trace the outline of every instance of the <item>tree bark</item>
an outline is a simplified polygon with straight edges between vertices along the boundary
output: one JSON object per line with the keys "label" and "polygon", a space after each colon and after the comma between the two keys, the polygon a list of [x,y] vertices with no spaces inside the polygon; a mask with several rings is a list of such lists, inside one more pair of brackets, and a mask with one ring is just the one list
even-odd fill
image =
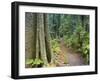
{"label": "tree bark", "polygon": [[48,15],[46,14],[44,14],[44,28],[45,36],[46,48],[47,56],[49,64],[50,62],[53,63],[53,53],[51,49],[50,39],[49,28],[49,22]]}
{"label": "tree bark", "polygon": [[[37,20],[37,28],[36,28],[36,59],[39,59],[39,25]],[[38,19],[37,19],[38,20]]]}
{"label": "tree bark", "polygon": [[44,16],[41,12],[39,15],[38,13],[38,18],[37,18],[39,30],[39,34],[40,42],[40,49],[41,57],[44,63],[44,67],[48,65],[47,57],[45,43],[45,39],[44,26]]}
{"label": "tree bark", "polygon": [[28,13],[29,12],[25,13],[25,59],[34,59],[36,55],[35,56],[36,52],[36,31],[37,23],[35,22],[37,22],[36,18],[36,14]]}

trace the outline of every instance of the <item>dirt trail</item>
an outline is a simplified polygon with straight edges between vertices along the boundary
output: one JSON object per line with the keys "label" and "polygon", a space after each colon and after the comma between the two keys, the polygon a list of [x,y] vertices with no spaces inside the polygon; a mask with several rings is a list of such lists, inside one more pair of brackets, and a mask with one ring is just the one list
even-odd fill
{"label": "dirt trail", "polygon": [[[62,51],[61,50],[61,54],[66,54],[66,56],[67,61],[69,66],[73,66],[84,65],[84,61],[82,56],[81,55],[81,54],[76,53],[72,50],[66,47],[62,39],[61,42],[60,46]],[[64,55],[61,56],[63,56],[66,57]],[[64,59],[64,58],[63,57],[63,59]]]}

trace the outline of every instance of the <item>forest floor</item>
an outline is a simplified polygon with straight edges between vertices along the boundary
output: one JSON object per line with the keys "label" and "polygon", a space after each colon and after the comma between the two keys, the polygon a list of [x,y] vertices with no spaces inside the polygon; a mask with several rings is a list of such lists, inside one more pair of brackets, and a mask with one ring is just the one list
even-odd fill
{"label": "forest floor", "polygon": [[[60,43],[61,53],[61,57],[65,57],[66,55],[67,65],[68,66],[73,66],[84,65],[84,60],[81,54],[80,53],[76,53],[74,50],[67,48],[62,39]],[[62,62],[63,60],[65,58],[62,58]]]}

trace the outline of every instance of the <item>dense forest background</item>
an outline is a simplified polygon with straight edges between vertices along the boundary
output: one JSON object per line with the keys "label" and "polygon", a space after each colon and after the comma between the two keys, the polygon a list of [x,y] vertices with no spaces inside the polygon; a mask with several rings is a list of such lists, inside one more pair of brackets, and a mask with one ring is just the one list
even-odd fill
{"label": "dense forest background", "polygon": [[25,15],[25,66],[26,68],[41,67],[50,67],[63,66],[67,66],[84,65],[88,65],[89,63],[89,16],[87,15],[80,15],[62,14],[56,14],[38,13],[34,13],[26,12]]}

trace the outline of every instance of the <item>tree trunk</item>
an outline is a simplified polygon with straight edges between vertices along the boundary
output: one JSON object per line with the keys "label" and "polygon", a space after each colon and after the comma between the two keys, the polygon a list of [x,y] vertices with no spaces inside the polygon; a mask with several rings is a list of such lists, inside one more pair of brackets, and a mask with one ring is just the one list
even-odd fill
{"label": "tree trunk", "polygon": [[32,14],[27,12],[25,15],[26,16],[25,21],[25,55],[26,59],[30,59],[35,58],[35,54],[36,46],[35,48],[36,44],[36,29],[37,25],[36,21],[37,23],[36,18],[36,14]]}
{"label": "tree trunk", "polygon": [[49,62],[53,63],[53,54],[51,48],[50,39],[49,26],[49,22],[48,15],[46,14],[44,14],[44,28],[45,36],[46,48],[47,55],[48,61]]}
{"label": "tree trunk", "polygon": [[[39,25],[37,20],[37,28],[36,28],[36,59],[39,59]],[[38,20],[38,19],[37,19]]]}
{"label": "tree trunk", "polygon": [[[35,17],[37,17],[35,12],[34,14],[26,12],[25,15],[25,61],[28,59],[35,59],[36,55],[36,32],[37,22],[37,18]],[[25,67],[29,67],[31,66],[25,65]]]}
{"label": "tree trunk", "polygon": [[39,31],[40,45],[40,49],[41,59],[42,59],[44,63],[44,67],[48,65],[48,63],[46,51],[45,43],[45,39],[44,26],[44,16],[41,12],[41,14],[38,14],[37,22],[38,24]]}

